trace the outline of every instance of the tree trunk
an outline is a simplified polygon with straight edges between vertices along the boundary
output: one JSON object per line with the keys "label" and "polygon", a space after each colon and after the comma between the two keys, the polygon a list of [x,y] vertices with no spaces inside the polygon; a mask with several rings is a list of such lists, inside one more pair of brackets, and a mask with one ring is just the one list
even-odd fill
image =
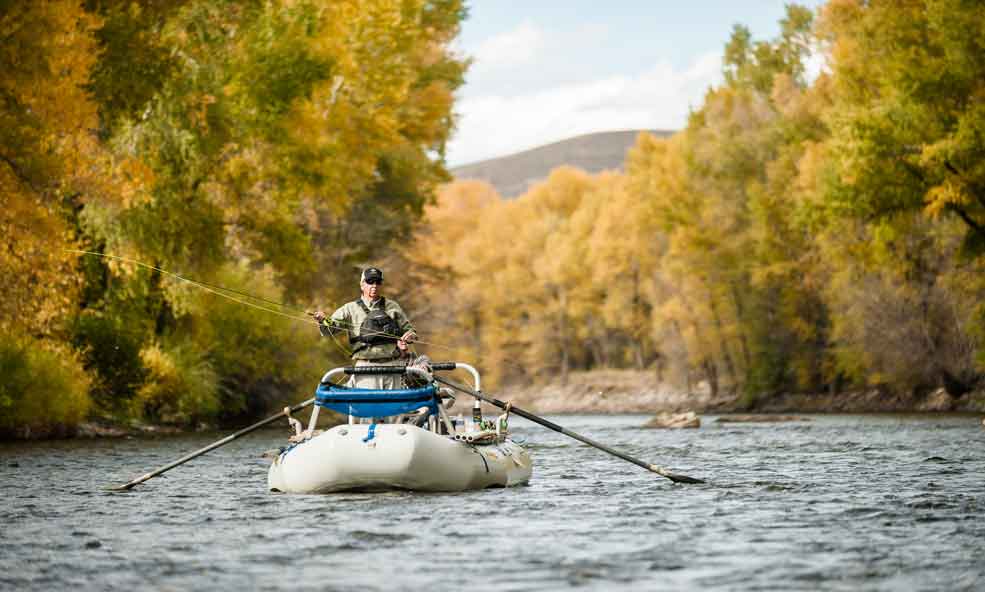
{"label": "tree trunk", "polygon": [[482,327],[483,327],[481,313],[479,307],[475,306],[472,310],[473,322],[473,346],[476,356],[476,361],[481,362],[483,358]]}
{"label": "tree trunk", "polygon": [[732,281],[730,284],[730,289],[732,293],[732,297],[736,307],[737,325],[737,332],[739,337],[741,353],[746,371],[751,367],[751,362],[747,337],[743,328],[744,312],[744,308],[736,282]]}
{"label": "tree trunk", "polygon": [[736,366],[732,357],[724,330],[723,324],[713,297],[709,291],[709,307],[712,313],[714,323],[717,330],[724,363],[731,384],[737,387],[739,383]]}
{"label": "tree trunk", "polygon": [[704,368],[711,392],[712,397],[717,398],[719,391],[719,384],[718,373],[716,365],[712,359],[706,358],[703,363]]}
{"label": "tree trunk", "polygon": [[563,287],[558,287],[559,306],[558,317],[558,335],[561,358],[560,362],[561,370],[561,384],[567,384],[569,368],[570,347],[568,333],[568,327],[566,311],[567,307],[567,297],[566,292]]}

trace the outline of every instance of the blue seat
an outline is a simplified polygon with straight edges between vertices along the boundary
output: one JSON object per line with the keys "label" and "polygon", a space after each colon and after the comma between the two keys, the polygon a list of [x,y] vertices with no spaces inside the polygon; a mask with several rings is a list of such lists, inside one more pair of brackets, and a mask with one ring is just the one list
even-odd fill
{"label": "blue seat", "polygon": [[438,413],[437,387],[433,384],[420,388],[384,390],[352,388],[332,384],[319,386],[315,392],[316,404],[321,407],[330,409],[339,413],[351,415],[355,417],[386,417],[413,412],[422,407],[427,407],[432,415]]}

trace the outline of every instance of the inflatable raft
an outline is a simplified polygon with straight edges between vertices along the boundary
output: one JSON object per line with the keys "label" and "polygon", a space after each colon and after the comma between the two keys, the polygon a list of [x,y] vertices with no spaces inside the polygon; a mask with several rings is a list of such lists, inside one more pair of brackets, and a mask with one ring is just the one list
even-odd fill
{"label": "inflatable raft", "polygon": [[[491,422],[474,414],[470,423],[452,421],[446,412],[445,403],[454,397],[434,383],[429,370],[411,367],[348,367],[328,371],[316,391],[315,405],[307,430],[301,430],[299,422],[294,442],[276,455],[268,471],[268,487],[271,491],[290,493],[325,493],[345,491],[378,491],[396,489],[420,491],[458,491],[519,485],[528,482],[532,473],[532,461],[526,450],[509,437],[507,413]],[[402,373],[426,384],[420,387],[395,390],[372,390],[343,387],[331,381],[340,374],[377,374]],[[315,430],[320,408],[328,408],[348,416],[348,423],[319,433]],[[477,392],[479,388],[479,374],[468,364],[446,363],[442,369],[464,368],[472,373]]]}

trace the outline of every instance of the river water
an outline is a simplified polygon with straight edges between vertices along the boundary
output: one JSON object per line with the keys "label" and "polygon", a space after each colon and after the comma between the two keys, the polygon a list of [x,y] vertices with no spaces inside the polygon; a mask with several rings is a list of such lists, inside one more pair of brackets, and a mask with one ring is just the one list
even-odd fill
{"label": "river water", "polygon": [[280,430],[251,434],[124,494],[104,491],[219,438],[222,434],[200,434],[156,439],[82,440],[0,445],[0,590],[232,590],[532,590],[587,589],[816,590],[985,590],[985,432],[980,418],[928,416],[812,416],[810,422],[775,424],[723,424],[706,415],[699,430],[669,431],[639,429],[646,416],[553,416],[561,425],[681,473],[707,479],[706,485],[678,485],[515,417],[513,430],[530,445],[535,464],[532,482],[527,487],[452,494],[387,493],[308,496],[267,493],[264,450],[282,443]]}

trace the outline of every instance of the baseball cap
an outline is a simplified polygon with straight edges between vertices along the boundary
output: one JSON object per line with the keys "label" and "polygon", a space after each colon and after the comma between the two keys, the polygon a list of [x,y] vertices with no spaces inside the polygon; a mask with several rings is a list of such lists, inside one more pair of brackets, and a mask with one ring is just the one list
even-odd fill
{"label": "baseball cap", "polygon": [[383,272],[379,269],[374,267],[370,267],[363,270],[361,280],[367,283],[373,284],[374,283],[383,283]]}

